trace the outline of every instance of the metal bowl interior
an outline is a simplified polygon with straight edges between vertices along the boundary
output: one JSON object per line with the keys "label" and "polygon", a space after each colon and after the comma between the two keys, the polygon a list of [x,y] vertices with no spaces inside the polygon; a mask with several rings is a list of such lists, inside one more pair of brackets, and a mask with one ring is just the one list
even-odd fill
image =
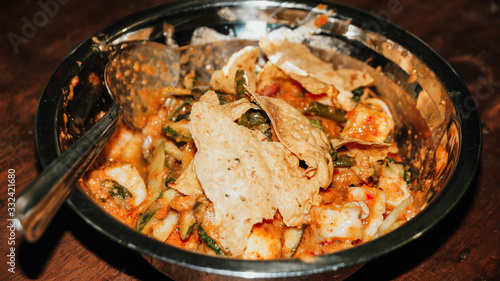
{"label": "metal bowl interior", "polygon": [[[118,222],[102,210],[78,187],[66,201],[83,219],[104,234],[121,244],[140,252],[156,267],[173,278],[177,278],[180,270],[188,269],[194,274],[207,274],[232,277],[271,278],[302,276],[334,272],[339,277],[344,277],[363,264],[392,251],[416,239],[442,219],[462,197],[474,177],[480,152],[481,135],[479,118],[467,88],[449,65],[427,45],[404,30],[370,14],[335,3],[322,3],[335,11],[320,33],[308,42],[320,54],[334,65],[366,70],[376,78],[376,87],[381,96],[390,102],[391,110],[395,116],[398,133],[395,137],[401,152],[408,162],[412,163],[412,185],[417,187],[415,199],[421,210],[417,216],[397,229],[372,241],[341,252],[317,257],[312,263],[295,260],[251,261],[207,256],[176,248],[149,238]],[[163,42],[169,38],[170,27],[175,29],[172,38],[181,46],[189,44],[193,32],[197,27],[206,26],[241,39],[255,40],[270,30],[282,26],[292,26],[321,2],[313,1],[293,2],[270,1],[180,1],[163,5],[128,17],[96,33],[73,50],[58,67],[45,87],[39,102],[36,119],[36,135],[37,149],[42,166],[46,166],[91,125],[97,112],[108,109],[111,102],[102,82],[104,69],[114,43],[130,40],[151,40]],[[436,169],[436,149],[441,145],[448,153],[442,168]],[[89,77],[99,77],[99,84],[89,82]],[[78,77],[79,83],[75,84],[74,77]]]}

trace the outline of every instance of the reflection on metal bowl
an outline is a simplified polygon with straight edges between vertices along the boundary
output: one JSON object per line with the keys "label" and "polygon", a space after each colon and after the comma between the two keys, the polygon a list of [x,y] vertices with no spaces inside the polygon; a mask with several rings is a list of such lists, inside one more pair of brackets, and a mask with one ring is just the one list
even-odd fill
{"label": "reflection on metal bowl", "polygon": [[[407,223],[387,234],[367,243],[336,253],[317,257],[312,263],[294,260],[255,261],[221,258],[193,253],[155,241],[127,227],[109,216],[79,189],[75,190],[67,202],[85,221],[120,244],[138,251],[159,270],[174,279],[215,278],[286,278],[291,277],[343,279],[371,260],[395,250],[417,238],[443,218],[457,203],[472,181],[480,152],[480,124],[476,109],[469,106],[470,95],[461,80],[445,61],[425,44],[404,30],[362,11],[332,3],[322,3],[334,11],[320,34],[307,42],[326,60],[340,66],[344,65],[370,73],[376,80],[375,87],[383,99],[388,101],[396,122],[397,134],[395,138],[405,160],[412,164],[412,186],[419,187],[415,192],[416,206],[421,209],[418,215]],[[239,39],[256,40],[270,30],[283,26],[293,26],[320,3],[314,1],[292,2],[270,1],[181,1],[167,4],[130,16],[95,34],[75,49],[57,68],[43,92],[37,112],[36,129],[37,147],[42,166],[46,166],[91,125],[97,113],[108,108],[111,102],[103,84],[87,82],[90,75],[102,75],[114,43],[132,40],[151,40],[161,42],[174,39],[179,46],[190,44],[193,32],[198,27],[205,26]],[[438,147],[444,148],[446,157],[435,157]],[[81,77],[77,88],[71,83],[74,77]]]}

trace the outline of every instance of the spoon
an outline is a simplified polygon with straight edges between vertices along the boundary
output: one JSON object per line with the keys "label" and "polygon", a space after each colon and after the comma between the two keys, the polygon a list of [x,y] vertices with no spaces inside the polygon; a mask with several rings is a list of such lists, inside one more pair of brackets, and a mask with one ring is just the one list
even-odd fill
{"label": "spoon", "polygon": [[88,130],[72,145],[65,150],[62,154],[43,170],[41,174],[16,198],[16,228],[29,242],[34,242],[39,239],[60,207],[81,177],[109,140],[123,119],[124,123],[132,128],[139,130],[144,126],[147,120],[161,105],[163,99],[161,89],[165,86],[175,86],[179,83],[180,61],[178,54],[166,45],[149,41],[126,42],[116,46],[116,52],[105,67],[105,84],[115,101],[107,113]]}

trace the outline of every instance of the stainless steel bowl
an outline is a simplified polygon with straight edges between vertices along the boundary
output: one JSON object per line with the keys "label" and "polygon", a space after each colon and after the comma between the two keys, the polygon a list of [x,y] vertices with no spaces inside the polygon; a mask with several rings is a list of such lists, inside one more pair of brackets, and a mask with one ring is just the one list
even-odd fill
{"label": "stainless steel bowl", "polygon": [[[78,187],[66,201],[86,222],[125,247],[138,251],[159,270],[174,279],[215,278],[260,278],[321,277],[343,279],[367,262],[393,251],[416,239],[446,216],[464,194],[475,174],[481,147],[481,135],[479,118],[467,88],[450,66],[427,45],[404,30],[368,13],[338,4],[312,1],[286,2],[274,1],[182,1],[166,4],[128,17],[96,33],[71,52],[57,68],[43,91],[38,107],[36,119],[36,140],[41,166],[46,166],[91,125],[97,112],[109,108],[110,100],[102,81],[104,68],[115,43],[123,41],[141,39],[163,42],[173,38],[180,46],[189,44],[193,30],[201,26],[210,27],[220,32],[233,35],[237,38],[255,40],[261,34],[281,26],[292,26],[319,4],[325,4],[334,11],[319,37],[309,41],[325,59],[334,63],[364,70],[376,77],[376,87],[382,97],[390,101],[391,110],[395,116],[398,132],[396,139],[404,158],[412,163],[412,185],[417,187],[416,204],[422,210],[415,218],[390,233],[365,244],[340,252],[319,257],[313,262],[293,260],[251,261],[208,256],[187,251],[161,243],[145,236],[122,224],[104,212]],[[436,163],[436,149],[440,145],[446,149],[447,155]],[[95,85],[90,83],[88,77],[94,73],[102,83]],[[73,87],[71,82],[74,77],[79,77],[79,84]]]}

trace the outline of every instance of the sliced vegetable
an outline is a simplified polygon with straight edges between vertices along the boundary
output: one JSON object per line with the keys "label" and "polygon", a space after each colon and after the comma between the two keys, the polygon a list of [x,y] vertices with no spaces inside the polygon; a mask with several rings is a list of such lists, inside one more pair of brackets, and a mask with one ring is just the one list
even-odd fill
{"label": "sliced vegetable", "polygon": [[163,177],[168,170],[165,165],[165,143],[163,142],[154,150],[151,163],[149,167],[147,188],[150,200],[152,201],[159,197],[160,193],[164,190]]}
{"label": "sliced vegetable", "polygon": [[148,232],[148,231],[151,227],[152,223],[156,220],[154,216],[156,212],[159,208],[155,208],[154,210],[149,210],[149,207],[148,210],[140,214],[138,220],[137,219],[136,229],[144,233]]}
{"label": "sliced vegetable", "polygon": [[347,121],[346,116],[346,111],[342,109],[337,108],[327,105],[315,101],[311,101],[306,107],[305,109],[305,113],[310,115],[319,116],[329,119],[339,123],[342,123]]}
{"label": "sliced vegetable", "polygon": [[396,223],[398,219],[407,207],[413,202],[413,197],[409,197],[404,200],[397,206],[393,209],[393,210],[385,219],[379,227],[376,234],[375,233],[375,238],[388,232],[398,226],[397,225]]}
{"label": "sliced vegetable", "polygon": [[164,206],[168,206],[173,199],[180,194],[174,189],[168,189],[160,194],[156,200],[148,207],[148,209],[139,215],[136,225],[136,229],[144,233],[148,233],[152,226],[157,220],[154,216],[159,209]]}
{"label": "sliced vegetable", "polygon": [[383,165],[380,172],[381,176],[385,176],[391,178],[398,178],[403,179],[406,181],[408,177],[409,178],[406,174],[405,166],[401,163],[396,163],[392,158],[392,162],[388,157]]}
{"label": "sliced vegetable", "polygon": [[426,202],[429,203],[430,203],[431,199],[432,200],[436,194],[436,190],[433,188],[431,188],[428,192],[426,196]]}
{"label": "sliced vegetable", "polygon": [[282,255],[285,258],[291,258],[294,254],[298,247],[301,241],[304,232],[303,228],[299,229],[290,227],[285,229],[283,234],[283,238]]}
{"label": "sliced vegetable", "polygon": [[161,197],[158,199],[161,199],[165,205],[171,204],[169,203],[176,197],[180,195],[180,194],[177,190],[173,189],[169,189],[164,192],[163,192]]}
{"label": "sliced vegetable", "polygon": [[204,243],[218,255],[225,255],[224,251],[222,249],[217,243],[217,242],[210,237],[205,231],[200,224],[198,228],[198,234],[203,243]]}
{"label": "sliced vegetable", "polygon": [[172,232],[177,227],[178,219],[177,213],[174,211],[169,211],[167,215],[164,220],[160,220],[154,225],[153,229],[152,236],[156,239],[163,242],[164,241],[169,237]]}
{"label": "sliced vegetable", "polygon": [[178,114],[176,118],[175,119],[176,122],[183,120],[188,120],[189,122],[190,117],[190,113],[192,112],[188,111],[182,114]]}
{"label": "sliced vegetable", "polygon": [[186,120],[182,120],[178,122],[170,122],[172,121],[167,122],[165,128],[162,129],[162,132],[166,135],[172,138],[177,142],[185,142],[192,141],[191,133],[189,131],[189,122]]}
{"label": "sliced vegetable", "polygon": [[166,142],[165,143],[165,153],[174,158],[175,160],[180,161],[182,160],[183,156],[182,152],[177,146],[177,145],[172,142],[168,141]]}
{"label": "sliced vegetable", "polygon": [[167,118],[167,120],[175,121],[179,121],[180,119],[179,117],[178,119],[179,113],[184,107],[192,105],[193,99],[186,99],[188,100],[184,100]]}
{"label": "sliced vegetable", "polygon": [[193,228],[197,221],[193,211],[189,211],[185,211],[180,213],[179,216],[179,230],[181,238],[181,239],[186,240],[189,236]]}

